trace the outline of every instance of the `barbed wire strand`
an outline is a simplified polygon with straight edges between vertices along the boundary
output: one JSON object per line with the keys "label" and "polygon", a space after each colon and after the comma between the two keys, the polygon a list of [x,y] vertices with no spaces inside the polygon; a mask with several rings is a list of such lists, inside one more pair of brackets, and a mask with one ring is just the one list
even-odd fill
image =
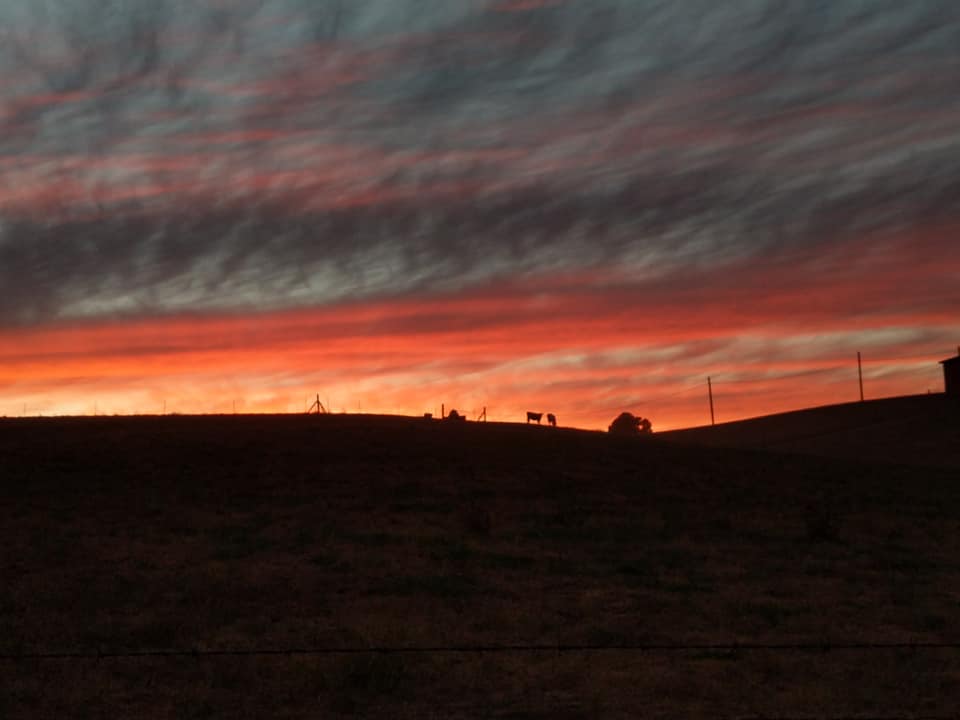
{"label": "barbed wire strand", "polygon": [[787,716],[775,715],[759,715],[727,717],[723,720],[960,720],[960,714],[946,715],[872,715],[858,715],[854,714],[837,716],[831,715],[791,715]]}
{"label": "barbed wire strand", "polygon": [[578,644],[509,644],[471,645],[338,647],[330,646],[273,648],[168,649],[134,650],[60,651],[12,653],[0,653],[0,660],[7,661],[54,660],[92,660],[145,658],[266,656],[392,654],[402,655],[453,654],[542,653],[566,654],[616,652],[657,653],[711,652],[726,653],[751,652],[866,652],[960,650],[960,642],[932,642],[851,642],[797,643],[700,643],[684,644],[662,643]]}

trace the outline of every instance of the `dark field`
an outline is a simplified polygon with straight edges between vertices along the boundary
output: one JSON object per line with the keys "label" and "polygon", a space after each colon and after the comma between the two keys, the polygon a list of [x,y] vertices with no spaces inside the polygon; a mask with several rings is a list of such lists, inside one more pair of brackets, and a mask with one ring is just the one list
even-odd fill
{"label": "dark field", "polygon": [[[359,416],[241,417],[0,420],[0,654],[0,717],[144,718],[237,717],[893,717],[954,714],[960,710],[960,650],[951,648],[741,649],[614,649],[623,645],[934,643],[960,641],[960,485],[955,468],[925,469],[725,449],[704,449],[545,427],[445,423]],[[284,650],[305,648],[371,651],[315,654],[112,657],[115,652]],[[509,646],[589,646],[576,650],[506,648],[498,652],[378,652],[385,648]],[[13,659],[9,656],[58,652],[108,655],[95,658]]]}
{"label": "dark field", "polygon": [[660,434],[658,439],[692,445],[765,450],[850,460],[868,459],[874,463],[950,468],[960,471],[960,398],[939,393],[924,395],[905,396],[811,408],[711,426],[672,431]]}

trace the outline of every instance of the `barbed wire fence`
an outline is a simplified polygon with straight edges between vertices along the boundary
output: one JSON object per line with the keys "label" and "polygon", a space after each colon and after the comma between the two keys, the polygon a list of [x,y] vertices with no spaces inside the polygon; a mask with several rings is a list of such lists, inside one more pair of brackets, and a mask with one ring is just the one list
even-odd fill
{"label": "barbed wire fence", "polygon": [[391,645],[288,647],[252,647],[248,648],[117,650],[99,648],[95,651],[84,650],[8,653],[0,653],[0,662],[130,660],[144,658],[204,658],[359,655],[427,655],[453,654],[470,655],[493,654],[578,654],[623,653],[650,654],[720,653],[730,654],[764,652],[820,654],[841,652],[864,653],[881,652],[960,651],[960,641],[844,642],[825,641],[776,643],[772,642],[679,643],[536,644],[481,644],[411,646]]}
{"label": "barbed wire fence", "polygon": [[[690,655],[714,653],[732,657],[750,653],[801,653],[815,656],[830,653],[874,654],[885,653],[960,652],[960,640],[932,642],[893,642],[878,640],[852,642],[833,641],[776,643],[740,642],[678,643],[536,644],[452,644],[417,646],[387,645],[345,646],[255,647],[131,649],[112,648],[48,650],[0,653],[0,663],[64,662],[98,663],[110,661],[133,662],[144,659],[163,659],[176,661],[225,660],[232,658],[256,658],[269,659],[374,655],[412,656],[533,654],[555,656],[572,655],[585,656],[606,653],[627,653],[638,659],[658,655]],[[908,720],[960,720],[960,713],[939,715],[923,714],[860,715],[736,715],[741,720],[841,720]],[[813,371],[778,378],[714,376],[717,387],[739,387],[780,381],[795,382],[797,378],[822,371]],[[706,383],[688,384],[676,391],[647,399],[644,404],[653,408],[653,403],[702,393],[706,401]],[[929,368],[915,368],[889,374],[931,379],[933,374]]]}

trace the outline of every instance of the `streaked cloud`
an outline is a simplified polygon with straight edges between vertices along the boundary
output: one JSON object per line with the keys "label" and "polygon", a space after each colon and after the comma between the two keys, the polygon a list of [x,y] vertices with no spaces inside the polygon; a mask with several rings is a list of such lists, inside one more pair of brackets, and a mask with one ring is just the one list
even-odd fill
{"label": "streaked cloud", "polygon": [[[653,417],[661,428],[703,422],[702,386],[707,375],[713,376],[721,419],[855,398],[854,355],[864,351],[870,396],[942,389],[937,359],[958,331],[954,309],[938,305],[956,277],[957,266],[932,268],[914,261],[912,240],[902,239],[871,259],[863,258],[833,278],[814,272],[824,262],[835,268],[842,264],[819,253],[782,258],[759,273],[752,267],[714,275],[706,269],[639,284],[626,282],[618,269],[586,276],[553,276],[431,296],[355,301],[323,308],[207,315],[187,314],[147,320],[11,329],[0,334],[0,390],[12,415],[21,404],[48,412],[73,412],[96,395],[104,412],[157,412],[159,400],[182,412],[222,412],[238,399],[246,410],[296,411],[303,399],[319,391],[338,409],[419,414],[442,402],[476,414],[486,406],[492,419],[517,419],[528,408],[550,408],[571,424],[603,428],[614,410],[633,408]],[[897,290],[899,280],[914,288],[912,292]]]}
{"label": "streaked cloud", "polygon": [[[599,403],[624,404],[676,388],[709,366],[758,378],[758,358],[774,373],[806,372],[790,363],[810,359],[826,388],[833,372],[824,359],[867,345],[891,360],[876,375],[898,389],[898,360],[955,345],[960,184],[960,98],[953,87],[960,67],[960,9],[949,3],[840,0],[808,3],[639,0],[326,0],[129,0],[0,0],[0,328],[4,398],[38,397],[40,384],[127,378],[139,356],[169,370],[130,376],[130,383],[203,376],[206,390],[183,396],[209,397],[216,378],[191,369],[230,362],[237,387],[260,388],[262,407],[281,408],[284,387],[310,385],[311,346],[294,343],[296,368],[271,359],[301,335],[333,348],[365,370],[347,383],[405,408],[436,382],[456,393],[481,376],[498,403],[561,395],[586,422],[600,422]],[[242,350],[229,345],[219,327],[249,328]],[[637,384],[636,373],[646,366],[663,388]],[[426,337],[438,347],[428,358],[409,349]]]}

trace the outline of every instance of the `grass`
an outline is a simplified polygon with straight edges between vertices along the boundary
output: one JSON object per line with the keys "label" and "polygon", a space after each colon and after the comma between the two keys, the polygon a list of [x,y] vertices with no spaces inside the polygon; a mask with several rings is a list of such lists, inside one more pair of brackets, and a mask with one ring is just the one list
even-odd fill
{"label": "grass", "polygon": [[[2,574],[0,651],[349,647],[645,642],[668,643],[955,640],[956,599],[960,594],[960,539],[955,532],[960,500],[955,472],[728,450],[679,448],[653,441],[625,442],[601,434],[494,425],[457,427],[387,418],[250,418],[245,417],[0,421]],[[352,655],[68,662],[7,661],[0,669],[0,716],[275,717],[577,717],[932,714],[960,706],[960,657],[933,649],[901,657],[891,652],[775,655],[763,653],[410,655]]]}

